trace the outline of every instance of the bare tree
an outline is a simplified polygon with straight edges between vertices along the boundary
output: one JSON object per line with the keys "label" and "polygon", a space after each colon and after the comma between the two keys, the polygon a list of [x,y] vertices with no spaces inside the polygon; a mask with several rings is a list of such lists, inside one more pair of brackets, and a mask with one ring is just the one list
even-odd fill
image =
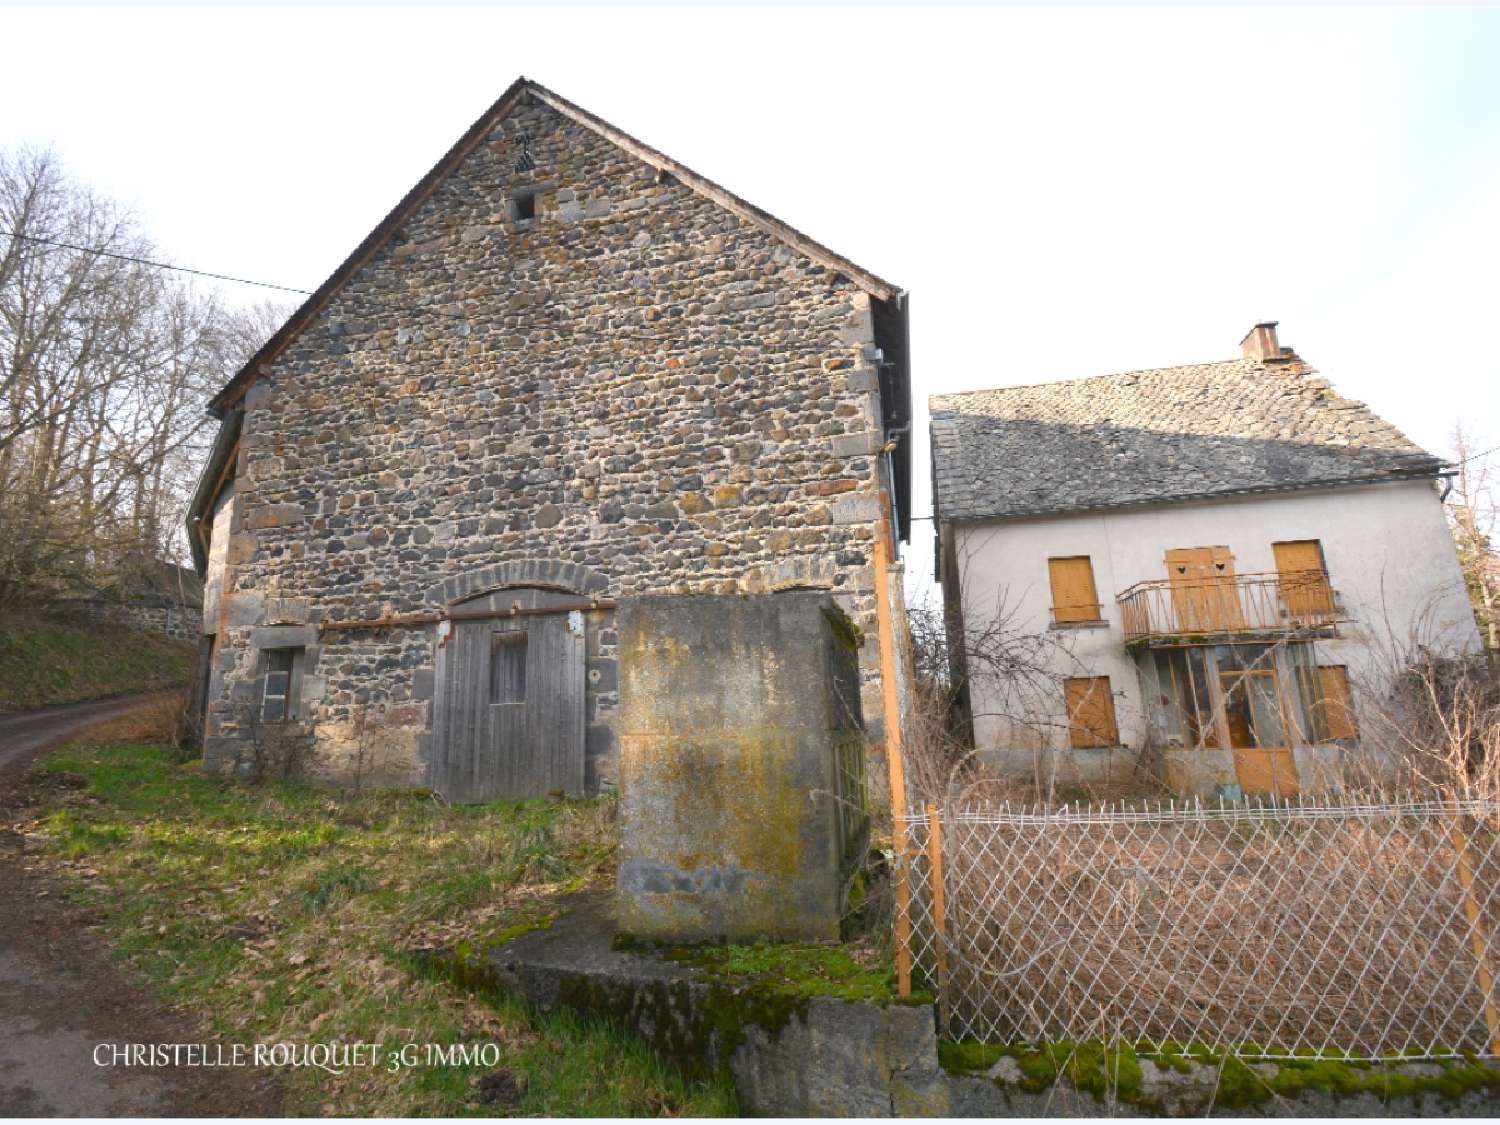
{"label": "bare tree", "polygon": [[41,602],[72,588],[106,586],[135,561],[182,557],[181,518],[210,436],[202,404],[263,340],[279,310],[269,304],[234,312],[149,263],[159,255],[131,215],[66,176],[52,152],[25,149],[0,155],[0,609]]}
{"label": "bare tree", "polygon": [[1455,476],[1446,507],[1447,516],[1478,625],[1487,647],[1492,651],[1500,651],[1500,557],[1495,548],[1498,512],[1490,471],[1492,467],[1483,454],[1475,453],[1475,443],[1460,424],[1455,427],[1453,440],[1457,459]]}

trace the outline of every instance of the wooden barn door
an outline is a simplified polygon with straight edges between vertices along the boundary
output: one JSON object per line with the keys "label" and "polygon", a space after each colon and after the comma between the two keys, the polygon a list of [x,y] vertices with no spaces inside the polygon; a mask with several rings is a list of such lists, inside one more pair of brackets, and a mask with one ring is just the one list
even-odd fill
{"label": "wooden barn door", "polygon": [[585,637],[580,613],[553,614],[455,622],[439,658],[438,712],[434,721],[434,788],[453,803],[472,803],[540,797],[557,791],[577,795],[584,790],[584,723]]}

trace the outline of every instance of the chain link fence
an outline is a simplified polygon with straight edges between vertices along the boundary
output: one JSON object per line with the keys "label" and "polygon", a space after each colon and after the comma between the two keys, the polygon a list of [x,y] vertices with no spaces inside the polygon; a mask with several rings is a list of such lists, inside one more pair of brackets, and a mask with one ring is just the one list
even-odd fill
{"label": "chain link fence", "polygon": [[1322,803],[1043,810],[930,811],[907,817],[912,920],[911,949],[918,982],[936,994],[943,1037],[985,1043],[1037,1043],[1104,1038],[1181,1050],[1197,1046],[1253,1058],[1300,1052],[1337,1053],[1347,1058],[1500,1056],[1493,972],[1500,915],[1500,803],[1470,801],[1391,804]]}

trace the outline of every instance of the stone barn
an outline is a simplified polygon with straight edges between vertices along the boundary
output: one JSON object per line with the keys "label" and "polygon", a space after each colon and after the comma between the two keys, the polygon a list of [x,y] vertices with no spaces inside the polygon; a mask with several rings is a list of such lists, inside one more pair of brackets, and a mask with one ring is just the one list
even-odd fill
{"label": "stone barn", "polygon": [[205,588],[204,758],[209,770],[247,769],[274,747],[310,775],[341,784],[426,785],[461,802],[602,790],[617,784],[617,599],[628,595],[826,589],[863,632],[858,658],[869,741],[882,741],[880,664],[876,642],[876,543],[908,539],[910,391],[906,293],[606,122],[523,77],[485,112],[209,405],[223,423],[189,513],[189,533]]}

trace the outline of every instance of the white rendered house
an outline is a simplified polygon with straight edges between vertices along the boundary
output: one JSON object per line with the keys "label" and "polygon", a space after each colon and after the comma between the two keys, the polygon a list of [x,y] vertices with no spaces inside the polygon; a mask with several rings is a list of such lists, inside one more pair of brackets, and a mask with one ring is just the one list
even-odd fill
{"label": "white rendered house", "polygon": [[[1384,767],[1363,728],[1380,701],[1399,653],[1415,643],[1453,652],[1477,650],[1479,637],[1441,505],[1444,466],[1362,405],[1340,397],[1262,322],[1244,338],[1240,359],[931,398],[930,405],[941,582],[976,750],[1001,773],[1048,783],[1125,781],[1144,769],[1184,793],[1294,793],[1370,778]],[[1023,654],[1020,668],[986,659],[996,645]]]}

